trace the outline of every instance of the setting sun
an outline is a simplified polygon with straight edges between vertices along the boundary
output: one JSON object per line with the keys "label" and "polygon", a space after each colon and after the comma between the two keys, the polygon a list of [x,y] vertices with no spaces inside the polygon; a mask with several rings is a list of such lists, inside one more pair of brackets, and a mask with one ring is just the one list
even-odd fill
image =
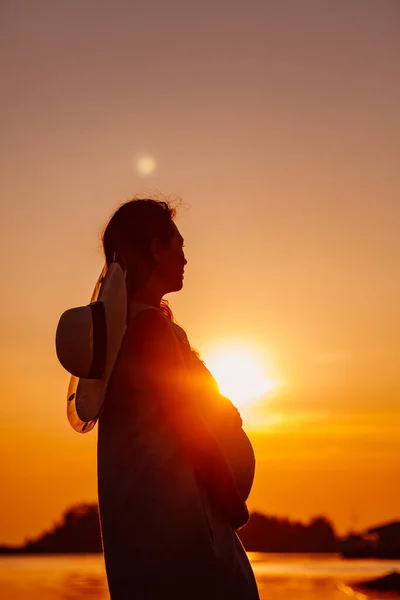
{"label": "setting sun", "polygon": [[216,379],[221,393],[230,398],[235,405],[240,408],[254,404],[263,396],[268,392],[276,388],[276,383],[268,374],[263,362],[256,352],[240,344],[227,344],[210,351],[205,354],[205,363]]}

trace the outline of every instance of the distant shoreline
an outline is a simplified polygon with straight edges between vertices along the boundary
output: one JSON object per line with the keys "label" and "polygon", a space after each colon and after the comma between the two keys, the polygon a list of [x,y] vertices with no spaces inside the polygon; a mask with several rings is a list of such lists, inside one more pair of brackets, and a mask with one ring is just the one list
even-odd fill
{"label": "distant shoreline", "polygon": [[[0,556],[8,556],[17,555],[24,556],[33,555],[37,556],[68,555],[93,555],[95,554],[100,555],[104,553],[101,551],[86,551],[88,552],[80,551],[52,551],[28,550],[22,547],[16,547],[0,546]],[[340,552],[325,551],[313,552],[283,551],[276,552],[268,551],[258,551],[248,550],[248,552],[275,555],[280,554],[285,555],[313,555],[318,554],[322,555],[341,556]],[[372,558],[371,558],[371,560],[377,560]]]}
{"label": "distant shoreline", "polygon": [[[308,523],[296,522],[286,518],[252,512],[247,524],[238,531],[238,535],[246,551],[274,554],[302,555],[306,554],[325,555],[337,555],[349,560],[361,558],[375,560],[398,559],[400,555],[400,521],[392,521],[371,529],[364,533],[353,533],[344,538],[338,538],[333,525],[327,517],[321,515],[313,517]],[[23,545],[0,545],[0,556],[66,555],[79,554],[102,554],[103,550],[101,538],[100,523],[97,504],[86,503],[73,506],[66,510],[58,523],[35,539],[27,539]]]}

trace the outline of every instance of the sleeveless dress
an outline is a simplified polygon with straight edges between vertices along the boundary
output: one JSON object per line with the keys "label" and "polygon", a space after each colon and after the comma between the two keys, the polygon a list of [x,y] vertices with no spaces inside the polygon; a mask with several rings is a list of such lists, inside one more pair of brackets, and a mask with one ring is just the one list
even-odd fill
{"label": "sleeveless dress", "polygon": [[[160,417],[160,408],[145,391],[136,390],[133,381],[128,392],[116,377],[112,376],[98,424],[98,495],[103,547],[111,600],[258,600],[259,596],[253,572],[242,544],[228,521],[214,505],[197,479],[192,465],[182,449],[177,433],[168,421]],[[129,360],[123,345],[118,360]],[[136,313],[149,307],[145,305],[134,305]]]}

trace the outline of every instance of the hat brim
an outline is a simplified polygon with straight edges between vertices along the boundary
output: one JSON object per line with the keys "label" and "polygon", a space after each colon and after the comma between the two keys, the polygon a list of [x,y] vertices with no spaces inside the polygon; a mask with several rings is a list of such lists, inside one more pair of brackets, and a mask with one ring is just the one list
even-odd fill
{"label": "hat brim", "polygon": [[94,418],[89,421],[82,420],[79,415],[76,404],[77,392],[81,379],[74,376],[71,376],[68,389],[67,408],[67,413],[68,421],[75,431],[82,433],[86,433],[93,429],[96,424],[101,410],[101,406],[98,413]]}
{"label": "hat brim", "polygon": [[125,274],[118,263],[114,262],[109,266],[105,265],[97,281],[90,302],[103,301],[105,310],[107,327],[107,348],[104,372],[101,379],[91,379],[79,378],[72,375],[69,384],[67,398],[67,413],[68,421],[75,431],[82,433],[88,433],[95,425],[101,412],[109,380],[125,334],[127,321],[127,295],[125,279]]}

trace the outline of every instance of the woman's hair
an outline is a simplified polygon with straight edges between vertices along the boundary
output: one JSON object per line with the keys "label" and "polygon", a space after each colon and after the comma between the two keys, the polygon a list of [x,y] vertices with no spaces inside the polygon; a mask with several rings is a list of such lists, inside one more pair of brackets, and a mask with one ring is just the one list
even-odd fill
{"label": "woman's hair", "polygon": [[[147,199],[134,199],[123,204],[114,212],[103,231],[102,238],[103,249],[107,266],[116,259],[122,267],[127,269],[127,280],[128,290],[132,291],[135,286],[134,275],[130,269],[131,262],[130,257],[134,256],[142,260],[150,266],[155,266],[151,248],[153,239],[157,238],[166,243],[170,242],[174,234],[175,230],[173,223],[176,211],[167,201]],[[167,302],[163,300],[160,308],[169,319],[173,320],[172,312]]]}

